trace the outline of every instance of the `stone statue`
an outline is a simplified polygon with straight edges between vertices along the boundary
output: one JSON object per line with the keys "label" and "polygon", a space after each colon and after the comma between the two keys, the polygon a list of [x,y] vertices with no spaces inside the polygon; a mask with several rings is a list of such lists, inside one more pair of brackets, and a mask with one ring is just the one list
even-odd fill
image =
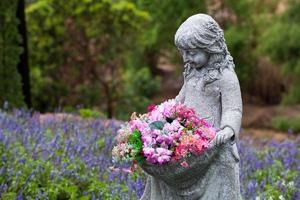
{"label": "stone statue", "polygon": [[218,129],[216,137],[212,142],[208,150],[202,155],[189,157],[187,162],[191,163],[188,168],[183,168],[177,163],[172,163],[160,166],[156,166],[146,163],[142,165],[143,170],[149,175],[147,181],[144,193],[140,200],[175,200],[179,199],[194,200],[237,200],[241,199],[239,177],[239,157],[236,144],[240,130],[242,114],[242,102],[240,88],[238,79],[234,70],[235,65],[225,43],[224,34],[222,30],[214,19],[208,15],[204,14],[197,14],[190,17],[184,22],[180,26],[175,35],[175,43],[183,58],[184,64],[184,83],[179,93],[176,97],[176,101],[181,102],[190,107],[194,108],[198,116],[205,119]]}

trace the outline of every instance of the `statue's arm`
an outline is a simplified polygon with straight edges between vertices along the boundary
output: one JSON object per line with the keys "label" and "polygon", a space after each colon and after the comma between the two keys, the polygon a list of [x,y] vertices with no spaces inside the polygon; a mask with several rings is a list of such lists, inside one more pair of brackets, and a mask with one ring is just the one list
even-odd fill
{"label": "statue's arm", "polygon": [[175,101],[178,102],[179,102],[183,103],[185,98],[185,84],[186,86],[185,81],[180,91],[179,90],[179,94],[175,97]]}
{"label": "statue's arm", "polygon": [[223,128],[229,127],[234,133],[233,137],[231,139],[233,144],[239,135],[241,125],[242,113],[242,103],[241,92],[239,82],[235,72],[232,70],[228,69],[224,69],[222,76],[220,80],[221,98],[222,111],[220,129],[225,129]]}

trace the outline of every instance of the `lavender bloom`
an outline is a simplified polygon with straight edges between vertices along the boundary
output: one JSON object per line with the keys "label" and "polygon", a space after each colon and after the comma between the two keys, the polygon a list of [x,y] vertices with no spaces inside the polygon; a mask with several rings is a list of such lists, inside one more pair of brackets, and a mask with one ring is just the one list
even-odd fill
{"label": "lavender bloom", "polygon": [[[112,162],[111,154],[114,138],[118,129],[122,123],[116,120],[109,120],[95,119],[83,120],[75,116],[60,116],[60,114],[47,116],[22,110],[16,110],[9,114],[0,111],[0,180],[5,182],[0,182],[0,200],[4,193],[18,187],[22,188],[16,199],[26,199],[25,193],[29,183],[33,182],[45,190],[38,190],[32,199],[51,199],[47,190],[47,182],[58,184],[65,180],[84,190],[78,190],[78,197],[87,195],[91,199],[103,199],[105,195],[100,189],[98,185],[94,186],[94,191],[88,190],[85,185],[91,184],[92,180],[106,183],[107,188],[102,190],[109,190],[109,195],[113,194],[122,199],[140,198],[144,190],[145,176],[135,176],[120,172],[113,172],[107,169],[116,164]],[[246,138],[238,142],[240,157],[240,169],[241,193],[245,199],[269,199],[267,188],[271,188],[285,195],[286,199],[299,199],[300,177],[299,173],[300,169],[300,136],[295,141],[287,140],[283,142],[271,141],[255,141]],[[128,168],[130,164],[120,164],[115,167]],[[22,185],[12,185],[12,181],[16,181]]]}

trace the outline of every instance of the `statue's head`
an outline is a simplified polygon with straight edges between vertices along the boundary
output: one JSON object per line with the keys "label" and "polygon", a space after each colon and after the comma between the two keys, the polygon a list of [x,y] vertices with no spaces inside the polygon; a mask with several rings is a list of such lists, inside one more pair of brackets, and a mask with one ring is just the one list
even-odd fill
{"label": "statue's head", "polygon": [[190,17],[180,25],[175,35],[175,43],[182,55],[186,65],[188,63],[194,67],[198,68],[203,66],[210,61],[212,57],[216,61],[224,58],[228,53],[224,38],[224,34],[222,30],[214,19],[208,15],[204,14],[197,14]]}

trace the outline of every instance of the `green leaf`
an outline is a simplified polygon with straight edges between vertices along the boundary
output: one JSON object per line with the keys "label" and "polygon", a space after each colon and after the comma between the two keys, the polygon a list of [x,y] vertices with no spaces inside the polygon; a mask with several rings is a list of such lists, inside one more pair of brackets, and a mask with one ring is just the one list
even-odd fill
{"label": "green leaf", "polygon": [[164,123],[161,121],[155,121],[151,123],[150,122],[149,126],[152,130],[155,129],[162,130],[164,126]]}
{"label": "green leaf", "polygon": [[83,196],[78,199],[80,200],[87,200],[91,199],[90,195],[86,196]]}
{"label": "green leaf", "polygon": [[140,154],[141,155],[137,155],[135,158],[135,159],[138,163],[140,165],[146,160],[145,157]]}
{"label": "green leaf", "polygon": [[130,144],[135,144],[137,141],[141,140],[141,134],[138,130],[134,130],[136,131],[132,131],[134,132],[130,135],[128,140]]}

